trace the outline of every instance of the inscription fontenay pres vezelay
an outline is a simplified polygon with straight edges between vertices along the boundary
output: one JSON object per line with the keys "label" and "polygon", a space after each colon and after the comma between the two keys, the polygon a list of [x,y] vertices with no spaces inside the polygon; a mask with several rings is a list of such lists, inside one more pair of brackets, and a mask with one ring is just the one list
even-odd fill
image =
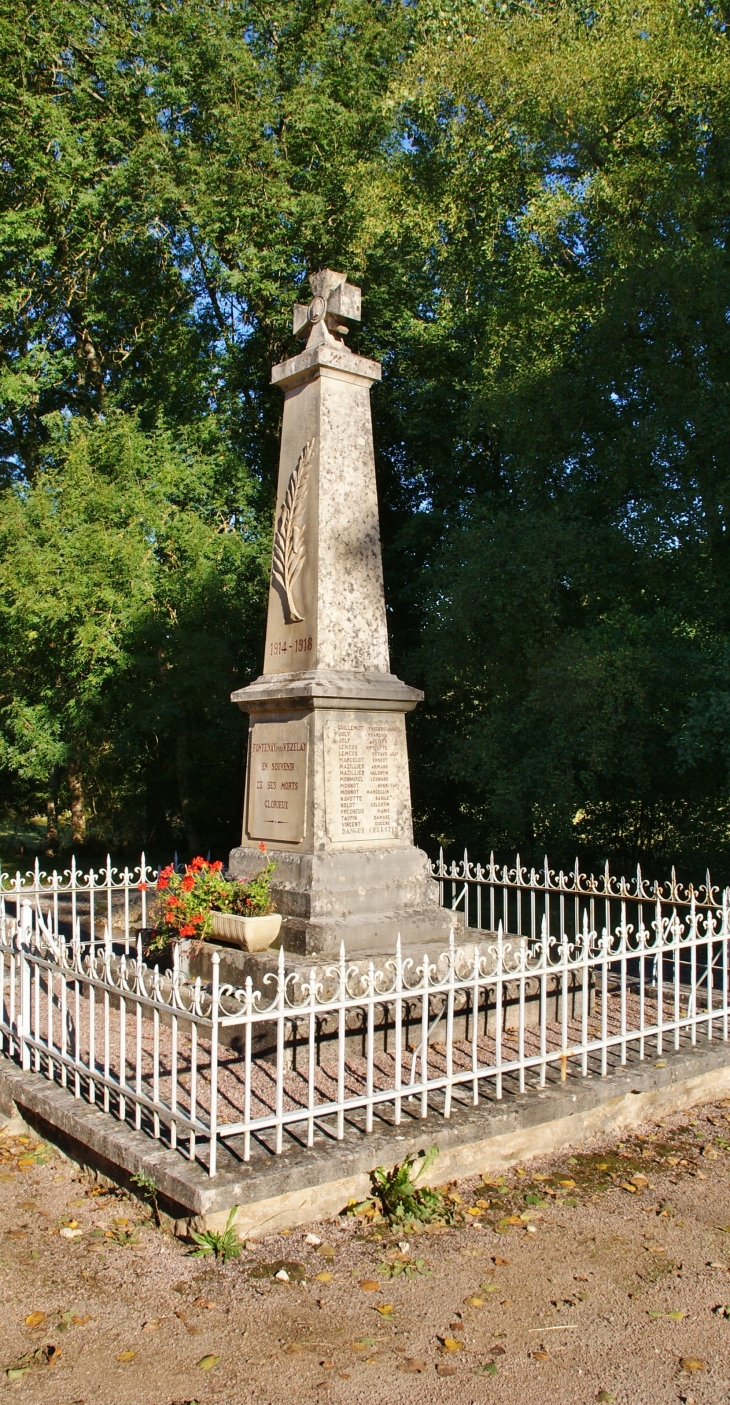
{"label": "inscription fontenay pres vezelay", "polygon": [[294,721],[285,723],[256,723],[250,728],[247,820],[248,836],[253,839],[290,842],[300,842],[305,834],[308,739],[307,722]]}
{"label": "inscription fontenay pres vezelay", "polygon": [[336,842],[388,839],[395,835],[396,789],[397,783],[396,772],[398,735],[395,728],[387,723],[368,723],[329,720],[326,726],[325,749],[327,823],[328,836]]}

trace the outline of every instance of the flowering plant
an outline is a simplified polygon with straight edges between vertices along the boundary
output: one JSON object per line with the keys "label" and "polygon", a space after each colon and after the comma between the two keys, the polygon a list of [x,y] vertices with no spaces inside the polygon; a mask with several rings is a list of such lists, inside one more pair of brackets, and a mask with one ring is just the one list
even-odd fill
{"label": "flowering plant", "polygon": [[[160,900],[161,912],[148,946],[152,952],[163,950],[171,940],[194,936],[198,941],[209,935],[212,927],[210,914],[214,910],[251,916],[263,915],[270,910],[270,881],[277,864],[268,862],[260,872],[247,882],[225,878],[221,861],[210,862],[199,856],[192,859],[181,874],[171,863],[160,871],[156,885]],[[265,844],[260,846],[265,853]]]}

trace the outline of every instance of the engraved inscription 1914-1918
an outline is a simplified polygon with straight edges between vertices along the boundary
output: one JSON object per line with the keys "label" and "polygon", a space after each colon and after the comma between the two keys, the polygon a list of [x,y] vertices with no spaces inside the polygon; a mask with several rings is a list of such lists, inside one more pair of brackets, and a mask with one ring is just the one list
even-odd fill
{"label": "engraved inscription 1914-1918", "polygon": [[250,730],[249,749],[247,826],[249,838],[299,843],[305,835],[308,738],[307,724],[301,720],[284,723],[255,723]]}
{"label": "engraved inscription 1914-1918", "polygon": [[326,774],[327,832],[335,842],[385,839],[393,837],[395,833],[397,779],[394,764],[398,738],[394,727],[385,723],[329,721],[326,728],[325,762]]}

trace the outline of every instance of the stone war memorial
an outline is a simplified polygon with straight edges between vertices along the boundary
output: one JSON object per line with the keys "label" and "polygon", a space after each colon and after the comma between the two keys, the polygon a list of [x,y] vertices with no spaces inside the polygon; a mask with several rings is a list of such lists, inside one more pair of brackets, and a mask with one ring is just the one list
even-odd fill
{"label": "stone war memorial", "polygon": [[273,367],[272,382],[285,394],[263,674],[231,696],[250,717],[242,843],[230,853],[229,868],[238,878],[250,878],[269,857],[277,864],[271,892],[283,919],[282,942],[287,951],[308,957],[336,953],[344,941],[348,956],[390,955],[400,934],[404,946],[447,942],[452,915],[441,909],[427,856],[413,842],[405,716],[424,696],[390,672],[369,390],[381,377],[380,364],[353,353],[344,340],[351,324],[360,320],[360,289],[349,284],[344,274],[325,269],[311,276],[312,301],[294,308],[293,328],[304,344],[301,353]]}

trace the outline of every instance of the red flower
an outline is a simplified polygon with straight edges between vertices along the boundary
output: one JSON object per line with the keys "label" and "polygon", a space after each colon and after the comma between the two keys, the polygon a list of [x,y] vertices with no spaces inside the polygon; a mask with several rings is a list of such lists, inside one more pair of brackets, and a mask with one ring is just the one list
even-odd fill
{"label": "red flower", "polygon": [[187,869],[188,872],[192,871],[193,873],[201,871],[208,867],[207,862],[200,856],[193,858]]}
{"label": "red flower", "polygon": [[259,845],[260,850],[265,853],[266,851],[266,845],[264,841],[261,841]]}
{"label": "red flower", "polygon": [[169,879],[174,871],[174,867],[171,863],[164,868],[160,871],[159,878]]}
{"label": "red flower", "polygon": [[222,871],[223,865],[222,861],[215,861],[209,866],[212,872],[217,872]]}
{"label": "red flower", "polygon": [[204,914],[198,913],[191,915],[190,920],[191,923],[198,925],[203,923],[205,919]]}
{"label": "red flower", "polygon": [[180,927],[180,937],[189,937],[195,935],[195,927],[188,922]]}
{"label": "red flower", "polygon": [[139,891],[147,891],[149,885],[145,882],[140,882],[137,886]]}
{"label": "red flower", "polygon": [[185,892],[189,892],[195,887],[195,878],[193,874],[187,873],[181,881],[181,890]]}
{"label": "red flower", "polygon": [[167,889],[169,886],[169,879],[161,874],[159,875],[157,882],[157,889],[160,890]]}

